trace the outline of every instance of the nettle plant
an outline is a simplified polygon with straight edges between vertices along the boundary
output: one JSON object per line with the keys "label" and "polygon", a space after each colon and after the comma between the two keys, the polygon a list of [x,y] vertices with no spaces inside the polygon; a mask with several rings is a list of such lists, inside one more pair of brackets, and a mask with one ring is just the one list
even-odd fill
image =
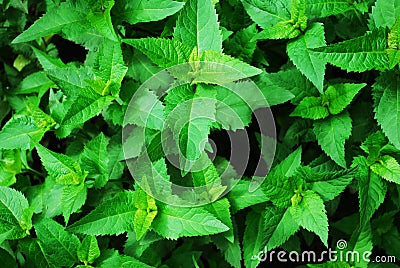
{"label": "nettle plant", "polygon": [[[295,262],[292,266],[327,267],[397,267],[372,262],[375,256],[391,255],[399,260],[400,157],[400,2],[396,0],[216,0],[190,0],[183,2],[169,0],[121,1],[105,0],[31,0],[3,0],[0,33],[2,63],[0,97],[0,254],[3,267],[258,267],[265,251],[278,250],[292,251],[338,249],[343,252],[372,252],[371,261],[350,259],[333,262],[326,258],[316,264]],[[238,147],[245,160],[233,161]],[[346,240],[346,248],[336,242]]]}

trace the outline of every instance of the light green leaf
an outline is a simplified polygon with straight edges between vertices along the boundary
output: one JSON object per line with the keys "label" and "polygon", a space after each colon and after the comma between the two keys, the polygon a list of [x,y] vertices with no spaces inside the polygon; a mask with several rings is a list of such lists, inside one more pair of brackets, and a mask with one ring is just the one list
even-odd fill
{"label": "light green leaf", "polygon": [[[273,101],[277,98],[279,99],[284,98],[291,99],[291,103],[298,105],[297,104],[305,97],[311,96],[315,96],[319,93],[310,81],[297,69],[297,68],[293,67],[286,70],[283,70],[276,73],[263,73],[258,76],[259,81],[256,80],[256,83],[263,92],[266,97],[269,104],[271,106],[275,104],[279,104],[284,101]],[[290,91],[291,95],[289,95],[287,91]]]}
{"label": "light green leaf", "polygon": [[205,208],[206,210],[217,217],[221,222],[229,228],[229,230],[221,234],[218,234],[213,237],[220,236],[224,238],[228,241],[233,244],[235,241],[235,237],[233,227],[234,229],[233,225],[230,212],[230,204],[227,198],[223,198],[206,205]]}
{"label": "light green leaf", "polygon": [[307,13],[308,17],[323,18],[328,16],[341,14],[353,9],[353,8],[350,2],[346,0],[307,0]]}
{"label": "light green leaf", "polygon": [[294,176],[296,169],[300,166],[301,160],[301,154],[302,152],[301,147],[287,157],[280,163],[269,172],[266,178],[261,187],[268,199],[272,201],[275,205],[279,207],[286,208],[291,205],[291,199],[295,194],[295,190],[299,189],[299,188],[303,182],[302,182],[301,178]]}
{"label": "light green leaf", "polygon": [[391,28],[394,24],[396,20],[400,15],[400,1],[398,0],[377,0],[372,8],[371,19],[371,26],[378,28],[381,27],[386,27]]}
{"label": "light green leaf", "polygon": [[222,52],[222,39],[221,32],[219,28],[219,24],[217,19],[217,15],[211,0],[190,0],[186,2],[184,7],[178,17],[174,31],[174,38],[188,45],[192,48],[197,47],[198,55],[207,50],[212,50]]}
{"label": "light green leaf", "polygon": [[107,182],[109,178],[108,165],[109,161],[107,149],[108,143],[108,139],[102,132],[99,135],[90,141],[86,144],[83,151],[80,156],[80,164],[83,170],[88,171],[88,178],[92,178],[95,179],[94,184],[95,187],[100,188],[104,186]]}
{"label": "light green leaf", "polygon": [[263,71],[228,55],[215,51],[206,51],[201,54],[199,58],[200,62],[193,62],[192,65],[198,65],[193,71],[188,74],[192,76],[192,83],[198,83],[215,84],[222,85],[260,74]]}
{"label": "light green leaf", "polygon": [[61,196],[61,207],[63,212],[63,216],[65,220],[66,225],[68,224],[69,218],[71,214],[75,212],[83,206],[86,200],[87,194],[87,189],[84,183],[82,183],[78,185],[69,185],[65,187],[62,191]]}
{"label": "light green leaf", "polygon": [[29,205],[27,200],[22,193],[18,191],[8,187],[0,186],[0,234],[8,233],[6,240],[7,239],[17,239],[22,238],[28,235],[30,230],[32,226],[32,213],[29,212]]}
{"label": "light green leaf", "polygon": [[159,204],[159,210],[157,215],[153,222],[152,227],[153,230],[164,237],[170,239],[176,239],[180,237],[210,235],[227,231],[229,228],[209,212],[200,207],[184,208],[186,207],[176,207],[169,205]]}
{"label": "light green leaf", "polygon": [[[350,251],[354,253],[354,252],[358,252],[359,256],[365,255],[365,252],[372,252],[374,247],[372,234],[371,225],[369,221],[367,221],[362,224],[359,228],[355,229],[351,236],[349,243],[351,246],[345,249],[346,253]],[[366,256],[366,258],[360,257],[358,261],[355,257],[355,260],[349,260],[350,263],[357,267],[364,268],[369,267],[369,258],[372,256]]]}
{"label": "light green leaf", "polygon": [[255,23],[248,26],[248,27],[238,31],[230,38],[224,41],[224,50],[226,54],[230,55],[248,63],[251,63],[253,58],[254,53],[257,48],[257,41],[253,40],[258,32],[257,28]]}
{"label": "light green leaf", "polygon": [[289,9],[289,1],[283,0],[279,0],[271,2],[272,1],[254,0],[242,0],[243,5],[245,9],[253,21],[257,23],[261,28],[265,29],[272,26],[277,24],[283,21],[287,21],[291,19],[291,15]]}
{"label": "light green leaf", "polygon": [[0,131],[0,149],[16,149],[31,150],[34,146],[35,143],[40,141],[47,130],[48,129],[41,128],[36,125],[31,117],[21,116],[15,116],[8,121]]}
{"label": "light green leaf", "polygon": [[230,191],[227,196],[231,204],[232,209],[232,213],[236,213],[238,211],[247,207],[253,206],[253,205],[266,202],[268,199],[264,192],[263,192],[259,186],[254,192],[250,192],[250,186],[251,182],[246,180],[240,180]]}
{"label": "light green leaf", "polygon": [[40,64],[45,71],[46,72],[52,69],[63,68],[67,66],[62,62],[60,58],[57,58],[49,56],[48,54],[34,47],[31,47]]}
{"label": "light green leaf", "polygon": [[152,0],[140,1],[118,0],[113,11],[113,15],[121,21],[125,21],[131,24],[134,24],[142,22],[158,21],[163,19],[179,11],[183,7],[184,3],[176,1],[168,0]]}
{"label": "light green leaf", "polygon": [[82,243],[78,249],[77,254],[80,261],[85,263],[86,264],[92,264],[100,255],[100,251],[97,240],[95,236],[87,236],[83,239]]}
{"label": "light green leaf", "polygon": [[317,234],[320,238],[323,243],[326,247],[328,246],[327,242],[328,238],[328,220],[325,207],[323,201],[319,195],[310,190],[308,190],[302,193],[302,198],[301,202],[291,207],[290,208],[290,212],[294,220],[297,224],[306,229]]}
{"label": "light green leaf", "polygon": [[353,174],[347,170],[341,171],[333,171],[325,172],[317,171],[310,169],[306,169],[309,167],[304,167],[300,169],[298,175],[307,177],[305,178],[309,183],[309,188],[316,193],[320,195],[324,202],[332,200],[345,190],[345,189],[351,182],[353,178]]}
{"label": "light green leaf", "polygon": [[81,5],[77,5],[73,2],[63,2],[56,8],[45,14],[26,30],[14,39],[12,42],[15,43],[27,42],[47,35],[57,33],[68,27],[75,25],[73,24],[81,23],[86,20],[86,14],[85,10]]}
{"label": "light green leaf", "polygon": [[267,241],[265,240],[266,230],[264,225],[265,217],[264,219],[265,213],[258,213],[252,210],[247,214],[245,223],[246,225],[244,233],[243,242],[243,251],[244,263],[246,268],[256,268],[260,262],[258,258],[256,258],[260,252],[264,252],[264,247]]}
{"label": "light green leaf", "polygon": [[197,87],[196,93],[193,98],[183,102],[170,112],[166,122],[172,130],[178,147],[183,155],[180,160],[182,166],[181,167],[183,171],[188,171],[192,167],[194,163],[193,161],[198,159],[201,156],[207,142],[211,124],[215,121],[215,106],[216,100],[206,95],[201,97],[202,92],[207,95],[207,88],[199,84]]}
{"label": "light green leaf", "polygon": [[86,174],[82,172],[81,167],[70,157],[66,155],[57,153],[51,151],[39,144],[36,144],[36,148],[43,165],[49,174],[51,176],[55,178],[58,183],[68,185],[77,185],[83,182],[83,181],[86,176]]}
{"label": "light green leaf", "polygon": [[135,213],[134,220],[134,227],[135,231],[136,239],[139,240],[144,236],[150,227],[151,224],[157,214],[157,207],[154,198],[150,196],[144,191],[142,189],[138,189],[135,193],[135,206],[137,209]]}
{"label": "light green leaf", "polygon": [[360,204],[360,223],[368,223],[374,213],[383,202],[386,194],[387,188],[385,184],[380,177],[370,170],[367,164],[366,157],[360,156],[355,158],[354,157],[353,166],[358,166],[357,172],[355,176],[358,181],[358,190],[359,188],[358,196]]}
{"label": "light green leaf", "polygon": [[111,40],[118,43],[118,37],[116,34],[113,26],[110,12],[114,5],[115,1],[113,0],[107,0],[100,2],[88,2],[91,3],[90,7],[90,11],[87,15],[87,19],[92,27],[102,35],[105,39],[101,43],[100,47],[107,43]]}
{"label": "light green leaf", "polygon": [[39,71],[29,75],[24,78],[14,92],[16,94],[23,94],[38,93],[39,98],[40,98],[46,93],[49,88],[56,87],[55,83],[49,79],[43,71]]}
{"label": "light green leaf", "polygon": [[350,116],[348,112],[343,113],[338,115],[332,116],[323,120],[317,121],[314,122],[314,132],[317,138],[318,143],[327,155],[339,165],[346,168],[345,153],[344,146],[345,142],[351,135],[352,124]]}
{"label": "light green leaf", "polygon": [[125,115],[124,122],[125,125],[130,124],[134,124],[143,127],[158,130],[162,130],[163,128],[165,119],[164,114],[164,107],[162,102],[158,98],[154,92],[149,90],[144,87],[140,87],[130,102]]}
{"label": "light green leaf", "polygon": [[373,89],[375,94],[379,91],[384,93],[376,100],[375,107],[375,117],[377,120],[383,131],[388,138],[391,143],[398,149],[400,149],[400,80],[397,74],[393,72],[388,72],[380,75],[373,86]]}
{"label": "light green leaf", "polygon": [[0,150],[0,186],[9,186],[15,183],[16,181],[16,175],[21,172],[22,164],[21,158],[21,154],[20,150]]}
{"label": "light green leaf", "polygon": [[112,254],[112,256],[106,259],[100,263],[100,267],[105,268],[113,268],[117,267],[122,268],[130,268],[134,267],[147,268],[154,268],[154,266],[147,265],[147,264],[140,261],[130,256],[122,255],[121,255],[115,250]]}
{"label": "light green leaf", "polygon": [[22,252],[26,255],[27,259],[39,267],[54,267],[59,265],[58,263],[59,259],[57,259],[57,254],[53,255],[49,255],[44,251],[43,244],[39,239],[27,238],[29,239],[20,240],[18,245],[21,249]]}
{"label": "light green leaf", "polygon": [[303,74],[316,86],[318,90],[322,93],[323,89],[324,76],[325,72],[325,62],[319,58],[318,58],[316,53],[312,49],[326,46],[324,32],[324,26],[320,23],[313,23],[309,28],[304,35],[294,40],[289,42],[287,46],[287,53],[289,57],[300,71]]}
{"label": "light green leaf", "polygon": [[93,90],[88,88],[84,88],[86,89],[81,90],[79,96],[75,99],[73,103],[68,110],[63,119],[60,128],[56,130],[57,137],[62,138],[68,136],[72,131],[76,127],[84,123],[90,119],[101,113],[103,109],[109,105],[114,98],[110,96],[102,96],[97,93]]}
{"label": "light green leaf", "polygon": [[384,155],[376,162],[370,166],[371,170],[380,176],[388,181],[393,182],[397,184],[400,184],[400,166],[396,159],[391,156],[387,155]]}
{"label": "light green leaf", "polygon": [[323,105],[323,101],[321,97],[317,97],[311,96],[310,97],[306,97],[297,105],[295,109],[290,115],[291,116],[298,116],[304,118],[318,120],[316,119],[321,119],[325,118],[329,116],[329,112],[327,108]]}
{"label": "light green leaf", "polygon": [[300,30],[293,25],[291,21],[284,21],[286,22],[279,23],[271,27],[269,27],[260,32],[255,38],[259,40],[262,39],[291,39],[295,38],[301,34]]}
{"label": "light green leaf", "polygon": [[119,193],[112,198],[104,201],[87,215],[68,227],[69,231],[91,235],[105,235],[120,234],[124,232],[133,231],[134,229],[134,215],[136,210],[134,207],[134,192],[126,191],[125,192]]}
{"label": "light green leaf", "polygon": [[355,96],[361,89],[367,85],[366,83],[358,84],[353,84],[348,83],[344,84],[336,84],[328,86],[327,90],[325,91],[324,96],[328,102],[328,108],[330,113],[335,115],[343,111],[351,102]]}
{"label": "light green leaf", "polygon": [[110,41],[106,39],[105,40],[100,47],[98,52],[96,58],[93,68],[94,74],[102,80],[105,84],[104,89],[100,92],[102,96],[112,93],[114,96],[118,93],[123,79],[127,71],[128,67],[126,67],[122,56],[121,44],[118,42]]}
{"label": "light green leaf", "polygon": [[143,38],[141,39],[125,39],[124,42],[134,47],[140,51],[156,64],[161,67],[164,68],[170,67],[175,65],[187,62],[192,51],[190,47],[174,39],[150,38]]}
{"label": "light green leaf", "polygon": [[387,44],[387,31],[383,28],[375,30],[368,33],[363,36],[327,46],[328,47],[314,49],[314,55],[321,60],[322,60],[349,72],[362,72],[374,69],[383,71],[388,68],[388,57],[386,52]]}
{"label": "light green leaf", "polygon": [[225,260],[232,266],[236,268],[240,268],[241,266],[242,255],[241,252],[241,247],[238,234],[237,233],[237,229],[235,223],[233,226],[235,234],[234,241],[232,242],[229,241],[223,237],[223,234],[219,235],[215,235],[211,238],[213,242],[216,246],[221,252],[224,256]]}
{"label": "light green leaf", "polygon": [[54,261],[51,262],[57,263],[57,266],[66,266],[70,267],[78,262],[77,253],[78,248],[80,245],[80,241],[76,236],[65,231],[63,227],[59,224],[53,220],[44,218],[34,226],[35,228],[36,234],[40,242],[39,246],[41,246],[45,256],[47,256]]}

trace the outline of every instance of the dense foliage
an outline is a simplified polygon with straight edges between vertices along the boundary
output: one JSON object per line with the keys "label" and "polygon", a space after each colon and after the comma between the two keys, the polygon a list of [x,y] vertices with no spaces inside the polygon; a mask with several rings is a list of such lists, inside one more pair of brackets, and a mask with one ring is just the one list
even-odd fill
{"label": "dense foliage", "polygon": [[[391,256],[400,260],[399,210],[400,206],[400,0],[142,0],[1,0],[0,55],[3,68],[0,75],[0,257],[3,267],[253,267],[268,265],[260,256],[271,250],[291,252],[337,250],[341,252],[373,252],[369,259],[334,261],[325,256],[313,264],[306,260],[283,264],[287,266],[332,267],[398,267],[393,263],[375,263],[376,256]],[[248,139],[249,158],[242,171],[231,158],[236,145],[230,139],[244,133]],[[275,120],[256,116],[258,111],[272,112]],[[269,121],[270,132],[264,134],[260,122]],[[192,190],[178,192],[177,184]]]}

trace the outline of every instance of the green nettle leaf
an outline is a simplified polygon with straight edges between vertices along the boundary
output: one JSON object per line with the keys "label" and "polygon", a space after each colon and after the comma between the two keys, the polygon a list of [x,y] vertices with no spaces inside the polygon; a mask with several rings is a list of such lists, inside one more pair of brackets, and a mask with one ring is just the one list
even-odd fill
{"label": "green nettle leaf", "polygon": [[66,225],[68,223],[70,215],[80,209],[84,204],[86,200],[87,194],[87,189],[84,183],[79,184],[81,185],[69,185],[65,187],[62,191],[61,196],[61,206]]}
{"label": "green nettle leaf", "polygon": [[70,157],[66,155],[57,153],[51,151],[39,144],[36,144],[36,148],[43,165],[49,174],[51,176],[55,178],[58,183],[68,185],[77,185],[83,182],[86,175],[81,169],[80,165],[76,162]]}
{"label": "green nettle leaf", "polygon": [[39,71],[31,74],[25,77],[21,82],[15,91],[15,94],[23,94],[38,93],[39,98],[41,98],[47,91],[49,89],[53,87],[56,87],[55,83],[49,79],[43,71]]}
{"label": "green nettle leaf", "polygon": [[254,76],[259,74],[263,71],[244,62],[225,54],[215,51],[206,51],[201,54],[199,58],[200,62],[198,63],[199,67],[188,74],[193,74],[192,83],[197,83],[216,84],[221,85],[226,84],[246,78]]}
{"label": "green nettle leaf", "polygon": [[108,166],[109,160],[107,148],[108,144],[108,139],[102,132],[98,136],[87,143],[80,157],[80,164],[82,169],[88,172],[88,178],[92,178],[95,179],[94,183],[95,187],[99,188],[104,186],[107,182],[109,178],[109,173]]}
{"label": "green nettle leaf", "polygon": [[158,0],[138,1],[120,0],[116,2],[114,10],[113,8],[113,13],[119,20],[129,22],[127,23],[134,24],[144,22],[158,21],[163,19],[179,11],[184,5],[184,3],[177,1],[167,0]]}
{"label": "green nettle leaf", "polygon": [[40,141],[47,130],[46,128],[42,128],[36,125],[32,117],[28,117],[24,116],[17,117],[15,116],[6,123],[0,132],[0,149],[18,149],[29,150],[33,148],[35,143]]}
{"label": "green nettle leaf", "polygon": [[291,214],[290,209],[286,209],[273,207],[267,207],[265,214],[265,222],[264,226],[266,231],[267,246],[266,244],[267,250],[271,250],[282,245],[293,235],[300,229],[299,225],[295,222]]}
{"label": "green nettle leaf", "polygon": [[303,167],[299,171],[298,176],[304,176],[309,183],[309,188],[316,193],[320,195],[324,202],[332,200],[345,190],[344,189],[351,183],[353,178],[353,174],[347,170],[341,171],[318,172],[311,169],[307,167]]}
{"label": "green nettle leaf", "polygon": [[307,11],[307,15],[310,17],[321,18],[328,17],[328,16],[341,14],[353,9],[353,7],[349,1],[345,0],[307,0],[307,5],[306,3]]}
{"label": "green nettle leaf", "polygon": [[268,201],[268,199],[264,192],[261,190],[261,186],[254,191],[250,192],[250,181],[244,180],[240,180],[230,191],[227,196],[230,202],[232,209],[232,213],[235,213],[240,210],[250,206]]}
{"label": "green nettle leaf", "polygon": [[[152,268],[155,266],[151,266],[132,257],[131,256],[121,255],[115,250],[116,251],[111,251],[112,256],[109,256],[108,258],[101,262],[100,266],[106,268],[112,268],[117,267],[124,268],[135,267],[148,268]],[[110,253],[107,254],[110,255]]]}
{"label": "green nettle leaf", "polygon": [[21,172],[22,167],[21,154],[20,150],[0,150],[0,186],[9,186],[15,183],[16,181],[16,175]]}
{"label": "green nettle leaf", "polygon": [[[216,109],[216,121],[221,124],[223,129],[235,131],[238,129],[242,129],[250,124],[252,117],[252,112],[257,109],[269,105],[264,99],[263,96],[257,87],[252,82],[246,81],[241,81],[223,86],[215,87],[217,91],[216,98],[217,98]],[[282,97],[286,99],[285,96]]]}
{"label": "green nettle leaf", "polygon": [[302,183],[301,178],[294,176],[296,169],[300,166],[301,160],[301,154],[302,152],[301,147],[287,157],[279,164],[271,170],[267,176],[261,187],[268,199],[272,201],[275,205],[279,207],[286,208],[291,205],[291,198],[295,195],[295,191],[301,187]]}
{"label": "green nettle leaf", "polygon": [[20,246],[22,252],[26,255],[27,259],[32,262],[39,267],[54,267],[59,266],[58,261],[58,256],[57,254],[51,255],[44,251],[43,244],[40,240],[36,239],[28,238],[29,239],[21,240],[19,243],[19,248]]}
{"label": "green nettle leaf", "polygon": [[[257,76],[257,80],[255,82],[263,94],[269,106],[272,106],[284,103],[289,100],[293,99],[296,96],[286,88],[290,88],[283,85],[288,77],[283,77],[285,78],[280,77],[278,78],[279,74],[280,73],[276,73],[268,74],[264,72]],[[295,80],[292,76],[290,80]],[[279,81],[275,81],[276,77],[277,79]]]}
{"label": "green nettle leaf", "polygon": [[32,227],[32,213],[29,208],[29,205],[27,200],[22,193],[18,191],[8,187],[0,186],[0,235],[6,235],[6,239],[17,239],[22,238],[28,235],[29,231]]}
{"label": "green nettle leaf", "polygon": [[79,125],[84,123],[90,119],[101,113],[103,109],[109,105],[114,98],[110,96],[102,96],[92,89],[86,88],[81,90],[79,95],[73,103],[65,115],[61,123],[60,129],[56,130],[59,138],[65,137],[70,134],[73,129]]}
{"label": "green nettle leaf", "polygon": [[188,45],[192,48],[196,47],[199,55],[202,51],[211,50],[222,52],[222,38],[217,19],[217,15],[211,0],[190,0],[186,2],[184,7],[180,13],[174,31],[174,38]]}
{"label": "green nettle leaf", "polygon": [[157,207],[154,198],[150,196],[144,191],[142,189],[138,189],[135,193],[135,206],[137,209],[135,213],[134,220],[134,227],[137,240],[140,240],[146,233],[150,227],[150,226],[157,214]]}
{"label": "green nettle leaf", "polygon": [[290,12],[291,18],[287,20],[281,20],[276,24],[270,27],[264,28],[262,32],[257,35],[257,39],[290,39],[295,38],[301,34],[301,32],[305,30],[307,26],[307,17],[305,13],[306,11],[306,0],[295,0],[291,2],[291,7]]}
{"label": "green nettle leaf", "polygon": [[370,166],[371,170],[380,176],[388,181],[400,184],[400,166],[396,159],[390,156],[386,155],[384,155],[383,157],[376,162]]}
{"label": "green nettle leaf", "polygon": [[358,181],[358,186],[359,190],[358,194],[360,205],[360,223],[369,223],[371,218],[374,213],[383,202],[386,194],[387,189],[386,185],[378,175],[371,171],[367,163],[367,159],[363,156],[359,156],[355,158],[354,157],[353,166],[358,166],[355,176]]}
{"label": "green nettle leaf", "polygon": [[[76,24],[86,21],[86,11],[82,4],[75,4],[75,2],[65,2],[60,4],[57,8],[53,9],[49,12],[44,15],[25,31],[14,39],[12,43],[16,43],[27,42],[51,34],[57,33],[67,28],[72,27]],[[77,1],[78,3],[82,3],[81,1]]]}
{"label": "green nettle leaf", "polygon": [[230,209],[230,204],[227,198],[223,198],[223,199],[218,200],[211,203],[205,207],[206,210],[214,215],[216,215],[219,220],[229,228],[229,230],[221,234],[216,235],[213,237],[222,237],[231,243],[235,243],[235,237],[233,223],[231,218]]}
{"label": "green nettle leaf", "polygon": [[348,40],[339,43],[333,44],[323,48],[317,48],[313,50],[316,57],[331,64],[349,72],[362,72],[374,69],[382,71],[388,69],[388,56],[386,52],[387,44],[387,31],[383,28],[379,28],[368,33],[363,36]]}
{"label": "green nettle leaf", "polygon": [[90,264],[92,264],[100,255],[100,251],[97,240],[95,236],[87,236],[83,239],[82,243],[78,249],[77,254],[80,261],[85,263],[85,265]]}
{"label": "green nettle leaf", "polygon": [[300,30],[292,24],[292,21],[284,21],[286,22],[279,23],[271,27],[269,27],[265,29],[258,34],[257,33],[256,39],[291,39],[295,38],[301,34]]}
{"label": "green nettle leaf", "polygon": [[325,41],[324,30],[324,26],[320,23],[313,23],[306,32],[305,34],[292,41],[289,42],[287,46],[287,52],[289,57],[300,71],[302,73],[316,86],[322,94],[323,88],[324,77],[325,71],[325,62],[317,57],[317,53],[313,51],[313,49],[323,47],[326,45]]}
{"label": "green nettle leaf", "polygon": [[175,207],[171,205],[158,204],[158,213],[152,224],[152,229],[159,234],[168,239],[176,239],[180,237],[208,235],[220,233],[227,231],[229,228],[209,212],[200,207],[187,208],[181,207]]}
{"label": "green nettle leaf", "polygon": [[375,117],[381,126],[383,131],[388,138],[391,143],[398,149],[400,149],[400,84],[400,80],[397,74],[393,72],[388,72],[380,75],[373,86],[374,93],[383,92],[377,100],[375,104]]}
{"label": "green nettle leaf", "polygon": [[78,238],[74,235],[64,230],[62,226],[53,220],[49,219],[43,219],[35,225],[36,234],[40,242],[38,245],[41,247],[43,252],[45,256],[52,260],[51,263],[57,263],[57,266],[66,266],[70,267],[78,262],[77,253],[78,247],[80,246],[80,242]]}
{"label": "green nettle leaf", "polygon": [[266,230],[264,225],[265,217],[264,219],[265,214],[256,212],[252,210],[247,215],[245,225],[246,223],[246,227],[244,232],[243,243],[243,252],[245,268],[246,267],[256,268],[259,265],[260,261],[257,257],[260,252],[264,252],[264,247],[267,241],[265,240]]}
{"label": "green nettle leaf", "polygon": [[124,121],[125,125],[128,124],[134,124],[139,126],[162,131],[165,119],[164,114],[164,106],[153,91],[151,91],[144,87],[141,87],[136,93],[129,104],[125,117]]}
{"label": "green nettle leaf", "polygon": [[141,39],[125,39],[124,42],[134,47],[144,54],[157,65],[163,68],[171,67],[172,66],[183,63],[188,62],[192,49],[188,46],[175,39],[149,38],[143,38]]}
{"label": "green nettle leaf", "polygon": [[[374,246],[372,238],[371,224],[370,224],[369,220],[362,225],[355,229],[350,238],[349,244],[352,246],[347,248],[346,247],[345,251],[358,252],[361,257],[366,252],[371,252]],[[367,257],[357,259],[353,259],[348,262],[352,263],[358,267],[365,267],[365,268],[369,266],[369,260],[370,256],[365,256]]]}
{"label": "green nettle leaf", "polygon": [[397,0],[377,0],[372,8],[371,21],[374,27],[378,28],[381,27],[387,27],[391,28],[394,24],[396,20],[400,15],[400,2]]}
{"label": "green nettle leaf", "polygon": [[261,28],[265,29],[274,25],[278,24],[278,23],[287,21],[291,19],[291,14],[287,7],[289,1],[283,0],[278,0],[273,2],[269,1],[257,0],[242,0],[243,5],[245,9],[253,21],[257,23]]}
{"label": "green nettle leaf", "polygon": [[297,105],[295,109],[290,115],[293,116],[298,116],[303,118],[314,119],[314,120],[321,119],[325,118],[329,116],[329,110],[323,104],[323,99],[320,97],[309,96],[311,97],[306,97]]}
{"label": "green nettle leaf", "polygon": [[327,242],[328,238],[328,220],[325,207],[323,201],[319,195],[310,190],[308,190],[301,194],[302,198],[299,203],[290,207],[290,212],[295,222],[302,227],[308,230],[317,234],[320,238],[323,243],[326,247],[328,246]]}
{"label": "green nettle leaf", "polygon": [[345,153],[344,146],[346,140],[350,137],[351,133],[352,125],[350,116],[348,112],[344,112],[344,113],[326,118],[326,119],[314,122],[314,132],[317,137],[318,143],[327,155],[339,165],[346,168]]}
{"label": "green nettle leaf", "polygon": [[180,161],[184,172],[187,172],[192,167],[194,163],[193,161],[198,159],[202,154],[208,141],[208,136],[210,132],[211,123],[215,122],[215,106],[216,100],[206,95],[202,97],[202,92],[207,94],[207,88],[197,84],[196,94],[190,99],[181,103],[172,111],[170,113],[166,121],[166,123],[172,130],[178,147],[182,154]]}
{"label": "green nettle leaf", "polygon": [[253,55],[257,47],[257,42],[252,40],[258,32],[255,23],[248,27],[239,31],[232,37],[224,41],[224,49],[225,53],[235,57],[239,59],[248,63],[252,63]]}
{"label": "green nettle leaf", "polygon": [[90,6],[90,11],[88,15],[87,14],[87,19],[92,27],[105,37],[104,41],[102,42],[102,46],[110,40],[118,42],[118,37],[115,32],[112,22],[111,15],[111,10],[115,4],[115,0],[107,0],[102,2],[92,2]]}
{"label": "green nettle leaf", "polygon": [[355,96],[361,89],[367,85],[366,83],[360,84],[352,84],[348,83],[346,84],[337,84],[329,86],[326,90],[324,94],[325,97],[328,102],[328,108],[330,113],[334,115],[338,114],[344,110],[351,102]]}
{"label": "green nettle leaf", "polygon": [[119,193],[112,198],[104,201],[87,215],[68,227],[69,231],[91,235],[106,235],[119,234],[130,231],[134,231],[134,216],[136,210],[134,206],[135,194],[131,191],[124,191],[126,192]]}
{"label": "green nettle leaf", "polygon": [[121,44],[118,42],[108,41],[106,38],[99,49],[94,66],[94,74],[102,80],[105,84],[104,88],[99,92],[103,96],[109,94],[110,92],[114,95],[118,93],[121,85],[122,80],[126,73],[128,68],[125,66],[122,55]]}

